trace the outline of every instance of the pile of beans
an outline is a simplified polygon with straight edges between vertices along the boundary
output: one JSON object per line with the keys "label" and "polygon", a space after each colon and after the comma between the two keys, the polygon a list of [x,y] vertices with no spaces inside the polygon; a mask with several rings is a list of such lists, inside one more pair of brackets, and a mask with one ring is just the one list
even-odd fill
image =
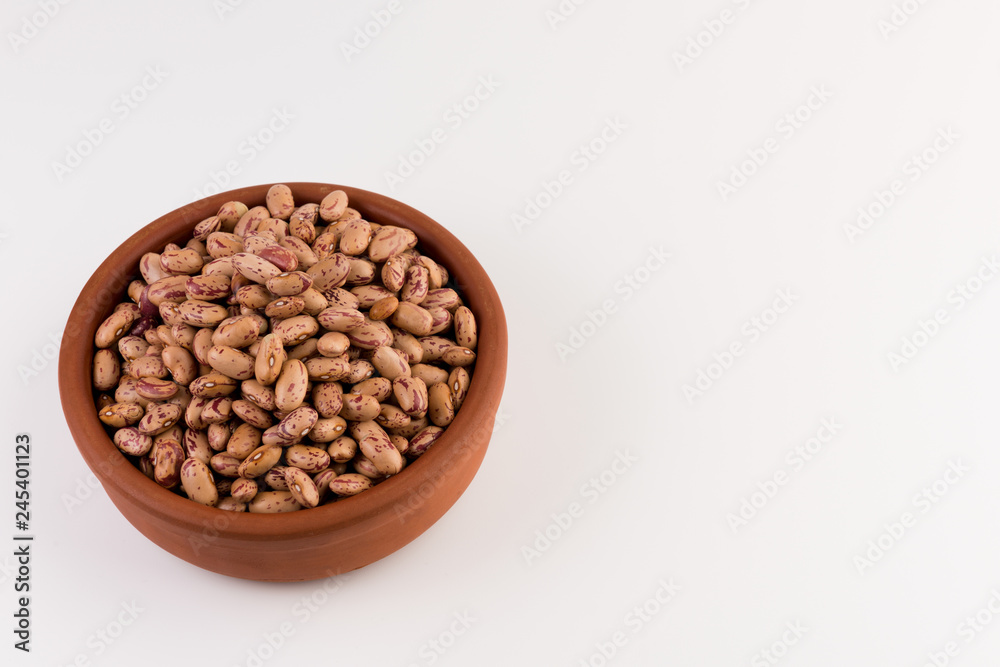
{"label": "pile of beans", "polygon": [[333,191],[320,202],[297,205],[288,186],[277,184],[268,189],[265,206],[250,207],[235,201],[222,204],[217,214],[199,222],[183,248],[175,243],[141,257],[141,278],[130,283],[125,301],[96,330],[93,378],[99,419],[113,431],[113,443],[156,483],[205,505],[238,512],[276,513],[313,507],[362,492],[398,472],[430,447],[452,421],[468,393],[477,342],[476,319],[449,284],[448,270],[417,250],[418,237],[409,229],[364,220],[342,191]]}

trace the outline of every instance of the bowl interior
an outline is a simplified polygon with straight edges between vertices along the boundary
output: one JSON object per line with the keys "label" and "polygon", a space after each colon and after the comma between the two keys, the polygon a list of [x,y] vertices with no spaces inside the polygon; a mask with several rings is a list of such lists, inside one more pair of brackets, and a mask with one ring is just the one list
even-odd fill
{"label": "bowl interior", "polygon": [[[426,486],[448,484],[448,475],[458,467],[447,465],[459,457],[469,458],[463,448],[476,447],[476,436],[491,431],[505,379],[507,350],[506,324],[501,302],[486,272],[468,249],[443,227],[415,209],[381,195],[346,186],[312,183],[288,183],[297,202],[318,201],[337,188],[348,193],[349,205],[359,210],[367,220],[411,228],[420,240],[419,249],[447,267],[455,287],[476,316],[479,332],[476,363],[466,401],[437,443],[399,474],[356,496],[345,498],[327,505],[282,515],[227,514],[225,534],[250,541],[283,539],[294,545],[296,539],[331,531],[347,531],[406,504],[417,490]],[[129,299],[125,293],[129,281],[139,276],[138,261],[145,252],[158,251],[169,242],[185,242],[198,222],[213,214],[227,201],[240,200],[249,207],[263,204],[269,184],[220,193],[172,211],[144,227],[115,250],[92,275],[74,306],[62,341],[59,365],[60,393],[67,421],[81,454],[112,496],[122,499],[143,513],[184,530],[198,530],[217,519],[221,510],[200,505],[163,488],[142,474],[114,445],[96,414],[91,378],[94,331],[118,302]],[[485,451],[480,451],[472,459],[476,469]],[[480,447],[484,450],[488,435]]]}

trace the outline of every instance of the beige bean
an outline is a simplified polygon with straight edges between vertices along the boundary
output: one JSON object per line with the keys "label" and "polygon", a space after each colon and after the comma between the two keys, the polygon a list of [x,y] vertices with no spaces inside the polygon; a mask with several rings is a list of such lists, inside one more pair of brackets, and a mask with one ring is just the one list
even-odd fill
{"label": "beige bean", "polygon": [[[332,288],[324,291],[324,295],[328,301],[329,307],[360,309],[362,308],[360,299],[353,292],[340,288]],[[358,287],[353,289],[361,290],[366,288]],[[370,288],[375,286],[366,286]]]}
{"label": "beige bean", "polygon": [[409,267],[409,261],[402,256],[396,256],[386,260],[382,267],[380,276],[385,287],[393,292],[397,292],[401,290],[406,280],[406,272]]}
{"label": "beige bean", "polygon": [[241,392],[244,398],[266,411],[270,411],[275,409],[275,395],[273,389],[260,383],[255,379],[246,380],[241,383]]}
{"label": "beige bean", "polygon": [[265,247],[255,254],[277,266],[284,273],[291,273],[296,271],[299,267],[299,263],[297,255],[289,249],[275,243],[273,243]]}
{"label": "beige bean", "polygon": [[257,226],[264,220],[271,217],[268,209],[263,206],[257,206],[247,210],[240,218],[233,229],[233,233],[239,236],[244,236],[248,233],[257,229]]}
{"label": "beige bean", "polygon": [[139,269],[144,281],[148,284],[150,284],[167,276],[171,275],[160,266],[160,257],[159,253],[147,252],[140,258]]}
{"label": "beige bean", "polygon": [[423,349],[423,362],[432,362],[441,360],[444,351],[454,346],[454,342],[446,338],[438,336],[426,336],[418,339]]}
{"label": "beige bean", "polygon": [[320,337],[317,343],[317,349],[320,354],[327,357],[338,357],[347,352],[350,346],[350,340],[343,332],[329,332]]}
{"label": "beige bean", "polygon": [[344,285],[351,270],[351,265],[347,257],[340,253],[334,253],[328,257],[320,260],[307,269],[307,273],[313,280],[313,287],[325,294],[329,289],[340,287]]}
{"label": "beige bean", "polygon": [[173,346],[181,347],[188,350],[192,348],[196,334],[199,329],[186,324],[176,324],[171,327],[171,332],[174,342]]}
{"label": "beige bean", "polygon": [[324,310],[329,306],[329,302],[323,294],[314,288],[310,287],[297,296],[303,300],[303,312],[314,317]]}
{"label": "beige bean", "polygon": [[358,447],[365,457],[369,459],[381,475],[394,475],[401,471],[403,467],[402,457],[389,438],[387,433],[375,421],[363,421],[352,425],[352,435],[358,443]]}
{"label": "beige bean", "polygon": [[282,273],[282,270],[269,261],[259,256],[248,253],[238,253],[232,256],[232,262],[235,269],[246,278],[255,283],[261,284],[266,283],[269,279]]}
{"label": "beige bean", "polygon": [[260,478],[267,487],[273,490],[280,491],[289,491],[288,485],[285,479],[285,474],[286,466],[274,466],[269,470]]}
{"label": "beige bean", "polygon": [[212,472],[205,463],[195,458],[186,458],[180,468],[180,481],[184,491],[190,499],[207,506],[215,506],[219,499],[219,494],[213,479]]}
{"label": "beige bean", "polygon": [[244,203],[237,201],[232,201],[224,203],[219,209],[216,216],[219,220],[221,225],[228,230],[232,230],[243,216],[248,212],[248,208]]}
{"label": "beige bean", "polygon": [[461,301],[457,293],[453,289],[447,288],[430,290],[425,298],[420,304],[425,308],[442,307],[449,311],[453,310],[461,305]]}
{"label": "beige bean", "polygon": [[278,336],[281,340],[283,344],[287,346],[302,342],[316,334],[319,330],[320,326],[316,319],[308,315],[299,315],[275,322],[272,328],[272,333]]}
{"label": "beige bean", "polygon": [[372,353],[371,362],[381,376],[391,381],[399,377],[410,375],[411,371],[408,361],[401,352],[391,347],[383,345],[376,348]]}
{"label": "beige bean", "polygon": [[364,258],[356,257],[348,257],[349,271],[345,281],[345,285],[357,286],[366,285],[372,282],[376,273],[376,267],[374,263]]}
{"label": "beige bean", "polygon": [[198,459],[207,465],[215,453],[210,444],[206,431],[200,431],[193,429],[187,428],[184,433],[182,445],[185,451],[186,457]]}
{"label": "beige bean", "polygon": [[114,403],[136,403],[144,408],[150,401],[140,396],[136,391],[136,386],[139,378],[127,375],[122,376],[116,389],[113,398],[105,407]]}
{"label": "beige bean", "polygon": [[308,434],[318,420],[319,416],[316,410],[311,407],[303,405],[288,413],[279,423],[276,427],[285,439],[290,442],[295,442],[301,440]]}
{"label": "beige bean", "polygon": [[275,404],[278,409],[286,412],[290,412],[302,405],[309,388],[308,373],[305,365],[302,361],[295,359],[289,359],[282,366],[281,372],[275,384]]}
{"label": "beige bean", "polygon": [[232,435],[232,431],[229,422],[225,423],[211,423],[206,425],[205,433],[209,446],[213,451],[220,452],[226,450]]}
{"label": "beige bean", "polygon": [[303,312],[305,306],[305,302],[302,298],[295,296],[288,296],[275,299],[268,304],[265,309],[265,316],[276,319],[287,319],[298,315]]}
{"label": "beige bean", "polygon": [[263,308],[272,300],[272,296],[265,286],[256,284],[240,287],[236,292],[236,299],[239,304],[246,307],[256,309]]}
{"label": "beige bean", "polygon": [[259,324],[252,316],[241,315],[234,317],[230,317],[221,322],[212,335],[212,346],[222,346],[240,349],[249,347],[258,339],[259,329]]}
{"label": "beige bean", "polygon": [[248,508],[250,513],[265,513],[269,514],[296,511],[301,509],[302,505],[298,502],[290,491],[260,491],[249,504]]}
{"label": "beige bean", "polygon": [[285,456],[288,466],[294,467],[302,470],[308,473],[314,473],[319,472],[329,467],[330,461],[330,456],[324,448],[297,444],[289,447],[285,450]]}
{"label": "beige bean", "polygon": [[371,320],[381,321],[389,318],[397,309],[399,301],[395,296],[390,296],[380,299],[372,305],[369,311],[369,316]]}
{"label": "beige bean", "polygon": [[251,425],[259,429],[265,429],[269,428],[274,424],[270,412],[244,399],[233,400],[232,408],[233,413],[246,423]]}
{"label": "beige bean", "polygon": [[[214,277],[218,276],[231,278],[236,271],[232,265],[231,257],[223,257],[212,260],[204,265],[202,269],[202,274],[205,278],[210,276]],[[201,298],[208,300],[208,294],[203,294]]]}
{"label": "beige bean", "polygon": [[178,313],[182,322],[195,327],[214,327],[228,317],[228,310],[223,306],[209,302],[189,299],[178,305]]}
{"label": "beige bean", "polygon": [[119,352],[124,359],[130,361],[134,360],[143,356],[150,345],[143,339],[137,336],[128,335],[121,338],[118,342],[118,348]]}
{"label": "beige bean", "polygon": [[101,421],[110,426],[119,428],[132,425],[138,423],[143,418],[144,412],[143,407],[134,403],[114,403],[98,410],[98,415]]}
{"label": "beige bean", "polygon": [[282,448],[278,446],[268,445],[262,445],[255,450],[245,459],[239,465],[238,472],[238,476],[246,478],[256,478],[261,476],[277,463],[282,454]]}
{"label": "beige bean", "polygon": [[325,196],[321,201],[319,207],[319,217],[326,222],[332,222],[337,220],[345,211],[348,205],[348,198],[346,193],[341,190],[334,190]]}
{"label": "beige bean", "polygon": [[161,356],[149,355],[150,348],[144,356],[128,363],[128,374],[139,378],[146,377],[165,378],[168,373]]}
{"label": "beige bean", "polygon": [[268,290],[273,294],[277,296],[298,296],[304,292],[312,286],[313,280],[309,274],[301,271],[287,272],[287,271],[279,274],[268,280],[266,284]]}
{"label": "beige bean", "polygon": [[290,251],[296,258],[299,270],[305,271],[318,262],[320,258],[310,245],[303,240],[294,236],[287,236],[279,242],[280,246]]}
{"label": "beige bean", "polygon": [[261,431],[248,423],[243,423],[236,427],[233,431],[226,444],[225,451],[238,460],[243,461],[261,445]]}
{"label": "beige bean", "polygon": [[312,395],[312,402],[321,417],[326,418],[336,417],[339,413],[342,406],[342,392],[339,383],[335,382],[318,382],[313,386]]}
{"label": "beige bean", "polygon": [[135,387],[136,393],[142,397],[154,401],[164,401],[170,398],[176,394],[178,390],[178,385],[173,382],[163,379],[148,377],[138,378]]}
{"label": "beige bean", "polygon": [[335,416],[331,418],[318,419],[309,434],[310,439],[317,443],[323,443],[330,442],[344,435],[347,431],[347,423],[345,419],[339,416]]}
{"label": "beige bean", "polygon": [[455,416],[450,390],[447,384],[443,382],[439,382],[428,387],[428,417],[433,424],[440,427],[444,427],[451,423]]}
{"label": "beige bean", "polygon": [[205,375],[200,376],[190,383],[189,389],[194,396],[207,399],[212,399],[232,394],[236,389],[238,385],[238,381],[218,371],[211,371]]}
{"label": "beige bean", "polygon": [[375,418],[376,422],[385,429],[391,429],[402,428],[408,425],[411,420],[410,416],[399,407],[391,404],[382,404],[379,415]]}
{"label": "beige bean", "polygon": [[202,268],[204,262],[200,253],[193,249],[189,248],[173,250],[162,252],[159,260],[162,269],[167,273],[188,275],[195,274]]}
{"label": "beige bean", "polygon": [[187,299],[186,286],[187,276],[181,275],[168,276],[150,284],[147,290],[146,297],[153,306],[159,307],[164,303],[179,303]]}
{"label": "beige bean", "polygon": [[132,310],[117,310],[107,317],[98,328],[95,334],[95,345],[102,349],[109,348],[117,344],[120,339],[128,333],[136,318]]}
{"label": "beige bean", "polygon": [[153,440],[150,436],[142,433],[133,427],[124,427],[117,430],[113,437],[113,442],[123,453],[133,456],[143,456],[148,453],[152,445]]}
{"label": "beige bean", "polygon": [[319,491],[315,483],[308,473],[296,467],[287,467],[284,472],[284,478],[289,490],[293,495],[297,502],[304,507],[316,507],[320,501],[320,496]]}
{"label": "beige bean", "polygon": [[429,406],[428,401],[428,388],[424,381],[416,377],[400,376],[393,381],[393,393],[397,403],[403,412],[412,417],[421,417],[426,414]]}
{"label": "beige bean", "polygon": [[349,393],[354,394],[366,394],[372,396],[381,403],[385,401],[392,393],[392,381],[385,377],[371,377],[356,384],[352,387]]}
{"label": "beige bean", "polygon": [[340,251],[346,255],[353,256],[361,255],[367,248],[372,236],[372,230],[370,225],[366,220],[359,219],[350,221],[344,226],[340,239]]}
{"label": "beige bean", "polygon": [[177,487],[180,482],[181,468],[185,455],[180,443],[173,440],[163,440],[154,443],[151,455],[154,466],[154,479],[159,485],[169,489]]}
{"label": "beige bean", "polygon": [[291,234],[301,239],[307,243],[312,243],[316,235],[315,225],[319,218],[319,205],[314,203],[307,203],[297,208],[290,217],[289,222],[289,230]]}
{"label": "beige bean", "polygon": [[287,185],[281,184],[274,184],[268,191],[265,198],[267,208],[271,216],[278,219],[287,220],[295,209],[294,202],[294,198],[291,190]]}
{"label": "beige bean", "polygon": [[393,340],[392,347],[403,353],[406,357],[409,364],[420,364],[423,358],[423,349],[418,339],[412,335],[401,330],[397,329],[393,331]]}
{"label": "beige bean", "polygon": [[436,335],[447,331],[451,329],[453,322],[453,317],[450,312],[442,308],[436,307],[426,310],[431,314],[432,320],[432,324],[429,335]]}
{"label": "beige bean", "polygon": [[302,342],[288,349],[288,358],[298,359],[304,362],[319,355],[317,347],[318,341],[316,338],[308,338]]}
{"label": "beige bean", "polygon": [[405,280],[399,296],[401,301],[419,304],[426,298],[429,288],[429,276],[427,268],[421,265],[412,265],[406,272]]}
{"label": "beige bean", "polygon": [[209,234],[205,241],[206,246],[209,256],[215,259],[231,257],[243,251],[243,247],[241,239],[232,233],[217,231]]}
{"label": "beige bean", "polygon": [[459,346],[453,346],[443,351],[440,359],[450,366],[465,367],[474,363],[476,356],[475,352],[467,348]]}
{"label": "beige bean", "polygon": [[311,243],[311,249],[318,262],[328,258],[336,252],[338,244],[338,235],[328,227],[323,233],[317,235],[316,239]]}
{"label": "beige bean", "polygon": [[343,358],[337,358],[319,357],[310,359],[305,362],[309,379],[314,381],[325,382],[341,380],[349,374],[350,370],[349,362]]}
{"label": "beige bean", "polygon": [[372,396],[361,394],[344,394],[340,416],[350,421],[373,421],[380,411],[380,405],[377,399]]}
{"label": "beige bean", "polygon": [[163,432],[177,423],[183,412],[179,405],[168,403],[162,403],[158,404],[151,404],[147,407],[146,412],[138,424],[138,430],[142,433],[148,435],[156,435]]}
{"label": "beige bean", "polygon": [[184,421],[190,429],[198,430],[206,428],[207,424],[201,421],[201,412],[210,399],[198,397],[193,397],[191,401],[185,410]]}
{"label": "beige bean", "polygon": [[344,435],[333,440],[328,446],[327,450],[332,462],[341,463],[345,463],[353,459],[357,452],[357,444],[355,440],[348,436]]}
{"label": "beige bean", "polygon": [[374,366],[367,360],[361,358],[350,361],[350,372],[344,379],[345,383],[356,384],[372,377],[375,371]]}
{"label": "beige bean", "polygon": [[417,237],[411,230],[389,225],[384,225],[374,233],[368,248],[368,254],[373,262],[383,262],[393,256],[403,252],[403,251],[416,245]]}
{"label": "beige bean", "polygon": [[218,397],[210,399],[203,409],[201,415],[202,422],[209,424],[220,424],[229,420],[232,414],[232,406],[233,400],[228,397]]}
{"label": "beige bean", "polygon": [[197,331],[194,340],[192,344],[191,351],[196,361],[200,364],[208,365],[207,359],[207,355],[212,346],[212,338],[214,333],[211,329],[203,328]]}
{"label": "beige bean", "polygon": [[330,307],[321,312],[317,317],[318,322],[326,329],[333,332],[347,332],[357,328],[365,324],[365,317],[359,310],[353,309]]}
{"label": "beige bean", "polygon": [[255,365],[255,358],[232,347],[215,345],[208,351],[207,358],[208,364],[215,370],[235,380],[244,380],[254,377]]}
{"label": "beige bean", "polygon": [[416,304],[405,301],[401,301],[398,305],[391,319],[393,324],[403,330],[418,337],[424,336],[428,336],[433,326],[433,317],[426,309]]}
{"label": "beige bean", "polygon": [[355,473],[346,473],[336,477],[329,482],[329,490],[335,494],[343,497],[356,495],[372,487],[372,482],[368,477]]}
{"label": "beige bean", "polygon": [[373,350],[380,346],[390,345],[393,339],[391,331],[387,325],[383,322],[368,320],[366,319],[364,324],[345,332],[350,341],[354,346],[364,350]]}
{"label": "beige bean", "polygon": [[436,426],[427,426],[411,438],[407,454],[412,457],[417,457],[423,454],[444,432],[443,428]]}
{"label": "beige bean", "polygon": [[245,503],[252,501],[259,491],[259,487],[256,480],[243,478],[233,480],[230,493],[235,500]]}
{"label": "beige bean", "polygon": [[242,513],[247,511],[247,504],[236,499],[230,496],[220,497],[219,501],[215,507],[220,510]]}
{"label": "beige bean", "polygon": [[221,452],[214,455],[209,462],[209,466],[217,473],[226,477],[234,478],[239,476],[239,468],[242,462],[226,452]]}
{"label": "beige bean", "polygon": [[121,367],[117,356],[111,349],[100,349],[95,352],[93,360],[93,386],[100,391],[109,391],[113,389],[118,385],[121,375]]}
{"label": "beige bean", "polygon": [[458,411],[466,398],[471,381],[470,375],[466,369],[462,367],[457,367],[452,369],[447,382],[452,395],[454,409]]}
{"label": "beige bean", "polygon": [[271,385],[277,380],[287,356],[280,336],[270,333],[261,340],[261,344],[257,352],[254,369],[256,380],[263,385]]}

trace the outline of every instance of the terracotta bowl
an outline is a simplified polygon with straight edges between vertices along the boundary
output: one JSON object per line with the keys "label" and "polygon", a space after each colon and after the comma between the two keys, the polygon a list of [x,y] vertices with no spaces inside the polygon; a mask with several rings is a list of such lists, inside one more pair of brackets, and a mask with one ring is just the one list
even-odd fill
{"label": "terracotta bowl", "polygon": [[167,242],[184,242],[197,222],[215,213],[222,203],[236,199],[251,207],[263,204],[268,185],[243,188],[208,197],[169,213],[147,225],[118,247],[91,276],[71,311],[62,342],[59,363],[59,384],[63,409],[76,446],[120,512],[141,533],[167,551],[201,568],[240,578],[270,581],[300,581],[327,577],[359,568],[393,553],[422,534],[454,504],[473,479],[486,452],[505,382],[508,343],[504,310],[492,282],[471,252],[441,225],[411,207],[381,195],[340,185],[288,182],[297,202],[318,202],[333,189],[344,189],[351,205],[368,220],[411,228],[421,240],[418,248],[447,267],[464,299],[477,317],[479,332],[478,355],[469,392],[453,423],[425,454],[411,463],[403,472],[360,494],[324,506],[281,515],[238,514],[200,505],[160,487],[140,472],[115,446],[97,417],[91,378],[95,329],[126,296],[126,285],[138,275],[138,263],[144,252],[160,250]]}

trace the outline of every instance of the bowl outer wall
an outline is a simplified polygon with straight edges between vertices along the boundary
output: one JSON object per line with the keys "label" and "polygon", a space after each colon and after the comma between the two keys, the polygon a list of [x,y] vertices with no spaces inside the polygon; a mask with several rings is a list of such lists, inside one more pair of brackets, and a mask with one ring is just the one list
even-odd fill
{"label": "bowl outer wall", "polygon": [[409,206],[377,194],[345,186],[311,183],[288,183],[297,201],[318,201],[337,188],[346,191],[351,205],[372,221],[409,227],[419,236],[421,250],[447,267],[470,308],[476,313],[479,330],[477,361],[469,393],[454,421],[436,443],[402,473],[361,494],[310,510],[280,515],[236,514],[198,505],[153,483],[125,458],[114,445],[96,415],[91,382],[94,331],[121,300],[143,254],[189,237],[193,227],[228,201],[242,201],[249,206],[262,205],[269,185],[254,186],[217,194],[172,211],[138,231],[111,254],[87,282],[71,312],[61,343],[59,366],[60,395],[68,426],[82,456],[126,519],[153,542],[182,559],[209,570],[241,578],[276,581],[316,579],[356,569],[390,554],[422,534],[454,504],[474,477],[485,454],[505,382],[508,343],[505,316],[493,283],[470,251],[442,226]]}

